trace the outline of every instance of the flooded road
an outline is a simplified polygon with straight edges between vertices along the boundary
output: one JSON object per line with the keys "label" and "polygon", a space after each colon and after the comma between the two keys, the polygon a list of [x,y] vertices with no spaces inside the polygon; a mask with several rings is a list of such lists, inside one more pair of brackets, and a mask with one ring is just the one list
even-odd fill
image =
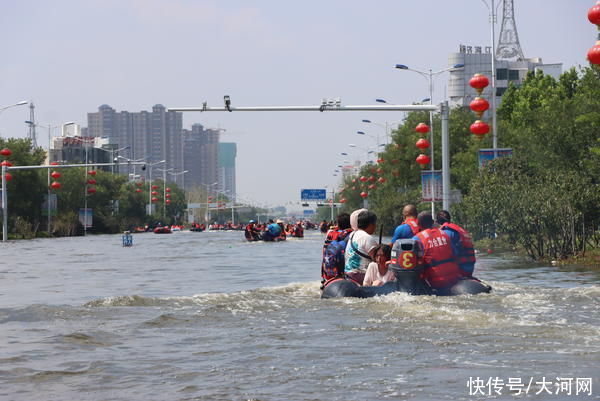
{"label": "flooded road", "polygon": [[492,255],[479,257],[475,275],[494,286],[493,294],[441,298],[396,294],[370,299],[319,299],[319,266],[323,236],[316,232],[282,243],[246,243],[241,232],[181,232],[170,235],[136,234],[132,248],[121,247],[121,235],[110,235],[12,242],[0,246],[0,400],[417,400],[530,399],[543,400],[600,399],[600,273],[574,269],[560,269]]}

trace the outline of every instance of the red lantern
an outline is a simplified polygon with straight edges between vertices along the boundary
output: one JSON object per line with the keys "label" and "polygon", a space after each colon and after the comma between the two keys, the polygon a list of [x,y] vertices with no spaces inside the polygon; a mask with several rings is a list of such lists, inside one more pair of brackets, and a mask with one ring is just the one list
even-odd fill
{"label": "red lantern", "polygon": [[88,194],[92,194],[96,193],[96,188],[92,187],[88,188],[87,192]]}
{"label": "red lantern", "polygon": [[170,192],[169,194],[168,192],[165,196],[167,197],[165,198],[170,198],[171,196]]}
{"label": "red lantern", "polygon": [[587,56],[587,58],[591,64],[600,64],[600,41],[599,41],[588,51]]}
{"label": "red lantern", "polygon": [[341,203],[345,203],[346,201],[346,199],[342,198],[338,201]]}
{"label": "red lantern", "polygon": [[94,179],[88,179],[87,182],[89,185],[96,185],[97,183],[98,182]]}
{"label": "red lantern", "polygon": [[368,189],[372,190],[376,189],[376,185],[374,184],[372,184],[368,186]]}
{"label": "red lantern", "polygon": [[385,184],[386,180],[384,177],[380,177],[378,180],[378,182],[383,184],[384,182]]}
{"label": "red lantern", "polygon": [[376,179],[374,176],[370,176],[368,179],[369,182],[373,182],[377,180]]}
{"label": "red lantern", "polygon": [[469,83],[471,87],[472,87],[476,90],[478,94],[482,93],[483,89],[489,85],[489,81],[487,77],[485,75],[479,73],[475,75],[470,79]]}
{"label": "red lantern", "polygon": [[380,159],[377,159],[377,163],[383,163],[386,161],[382,158],[378,158]]}
{"label": "red lantern", "polygon": [[484,135],[488,133],[489,131],[489,125],[481,120],[477,120],[470,126],[470,130],[473,134],[477,136],[478,139],[482,139]]}
{"label": "red lantern", "polygon": [[598,1],[595,5],[588,10],[588,19],[591,23],[596,25],[600,25],[600,1]]}
{"label": "red lantern", "polygon": [[419,123],[414,130],[420,134],[425,134],[429,132],[429,127],[428,125],[423,123]]}
{"label": "red lantern", "polygon": [[12,176],[11,174],[7,172],[5,175],[6,181],[10,181],[12,180]]}
{"label": "red lantern", "polygon": [[7,148],[3,148],[5,149],[0,150],[0,155],[5,156],[3,157],[7,157],[11,155],[13,153]]}
{"label": "red lantern", "polygon": [[383,173],[383,169],[382,168],[378,168],[376,171],[377,174],[381,174]]}
{"label": "red lantern", "polygon": [[426,139],[420,138],[416,143],[416,147],[422,150],[429,148],[430,144]]}
{"label": "red lantern", "polygon": [[477,97],[470,103],[470,107],[473,112],[474,112],[481,118],[482,114],[487,110],[489,109],[489,105],[488,101],[483,98],[479,97]]}
{"label": "red lantern", "polygon": [[156,203],[158,200],[158,198],[154,197],[152,197],[151,200],[151,202]]}
{"label": "red lantern", "polygon": [[52,162],[52,163],[49,164],[51,165],[58,165],[60,164],[56,162]]}
{"label": "red lantern", "polygon": [[51,188],[54,189],[59,189],[61,188],[61,184],[58,182],[55,181],[51,183]]}
{"label": "red lantern", "polygon": [[360,195],[362,198],[366,198],[368,195],[368,193],[366,192],[361,192]]}
{"label": "red lantern", "polygon": [[152,190],[151,195],[156,196],[158,195],[158,192],[157,191],[153,191]]}
{"label": "red lantern", "polygon": [[141,193],[142,191],[142,189],[138,188],[136,189],[136,193]]}
{"label": "red lantern", "polygon": [[166,188],[165,189],[166,192],[171,192],[171,188],[168,187]]}
{"label": "red lantern", "polygon": [[362,176],[359,178],[361,182],[366,182],[368,180],[367,177],[363,176]]}
{"label": "red lantern", "polygon": [[424,154],[420,154],[416,159],[416,162],[421,165],[422,168],[426,166],[430,161],[430,157]]}
{"label": "red lantern", "polygon": [[154,190],[158,189],[159,187],[157,185],[153,185],[150,187]]}
{"label": "red lantern", "polygon": [[5,160],[0,163],[0,166],[5,166],[9,167],[13,166],[13,164],[7,160]]}
{"label": "red lantern", "polygon": [[92,171],[88,171],[88,174],[92,176],[94,176],[98,173],[94,170],[90,170]]}
{"label": "red lantern", "polygon": [[165,201],[166,205],[170,205],[171,201],[168,199]]}
{"label": "red lantern", "polygon": [[353,185],[352,190],[356,190],[357,188],[358,187],[354,186]]}
{"label": "red lantern", "polygon": [[57,179],[61,177],[61,173],[57,172],[58,171],[54,171],[51,173],[51,177],[55,179]]}

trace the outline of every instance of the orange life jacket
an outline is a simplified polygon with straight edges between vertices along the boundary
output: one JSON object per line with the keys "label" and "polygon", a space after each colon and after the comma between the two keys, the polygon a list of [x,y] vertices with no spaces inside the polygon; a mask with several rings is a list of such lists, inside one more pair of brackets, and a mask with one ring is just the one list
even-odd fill
{"label": "orange life jacket", "polygon": [[462,275],[459,266],[453,253],[449,237],[438,228],[426,229],[416,234],[423,246],[423,254],[419,262],[427,266],[422,275],[422,278],[428,281],[431,287],[436,289],[448,287],[455,284]]}
{"label": "orange life jacket", "polygon": [[406,218],[403,224],[407,224],[410,228],[413,234],[414,235],[418,235],[416,234],[420,231],[420,227],[418,225],[417,219],[413,218]]}
{"label": "orange life jacket", "polygon": [[462,250],[459,256],[458,254],[458,263],[462,265],[462,264],[467,263],[475,263],[476,261],[474,248],[472,240],[470,233],[461,227],[453,223],[445,223],[440,227],[443,229],[447,228],[453,230],[459,234],[460,241]]}

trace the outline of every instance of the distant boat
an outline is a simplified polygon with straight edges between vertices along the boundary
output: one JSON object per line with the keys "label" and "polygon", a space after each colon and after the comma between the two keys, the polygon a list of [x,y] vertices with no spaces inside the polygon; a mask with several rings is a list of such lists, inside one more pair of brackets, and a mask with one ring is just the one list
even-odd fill
{"label": "distant boat", "polygon": [[153,231],[154,233],[159,234],[171,234],[172,232],[170,228],[166,226],[162,227],[156,227]]}

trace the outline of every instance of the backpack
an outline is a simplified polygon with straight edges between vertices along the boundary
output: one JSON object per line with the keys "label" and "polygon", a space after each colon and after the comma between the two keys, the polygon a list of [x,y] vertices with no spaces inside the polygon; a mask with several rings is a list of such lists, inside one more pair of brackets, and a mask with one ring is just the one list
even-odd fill
{"label": "backpack", "polygon": [[325,245],[323,252],[322,271],[322,276],[325,280],[343,275],[345,263],[345,251],[347,243],[348,234],[347,230],[339,233],[335,239]]}

